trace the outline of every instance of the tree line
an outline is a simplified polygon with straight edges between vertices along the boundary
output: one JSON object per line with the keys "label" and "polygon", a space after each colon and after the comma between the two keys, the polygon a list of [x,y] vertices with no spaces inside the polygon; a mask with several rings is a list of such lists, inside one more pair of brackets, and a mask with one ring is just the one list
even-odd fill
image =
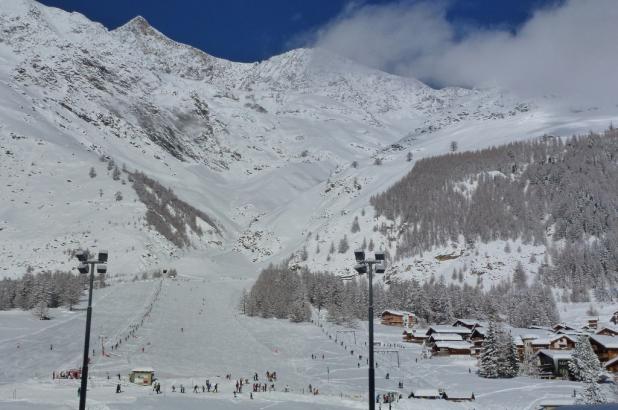
{"label": "tree line", "polygon": [[[379,282],[373,284],[374,306],[376,314],[388,309],[404,310],[414,313],[420,322],[427,324],[451,324],[457,317],[484,320],[500,317],[514,327],[526,327],[531,325],[548,326],[559,322],[559,314],[550,288],[538,281],[529,287],[520,276],[514,274],[512,279],[508,279],[485,291],[481,286],[460,285],[453,283],[447,284],[442,276],[438,281],[433,277],[423,284],[414,279],[392,281],[387,286]],[[368,282],[363,276],[343,281],[341,277],[325,272],[312,272],[306,268],[290,269],[286,263],[269,266],[263,270],[249,292],[243,293],[241,304],[243,312],[250,316],[273,317],[295,321],[306,321],[310,319],[310,305],[319,311],[326,308],[328,320],[334,323],[354,326],[357,321],[366,319],[368,302]]]}
{"label": "tree line", "polygon": [[[572,301],[586,301],[588,288],[594,288],[600,300],[608,300],[617,297],[618,267],[618,207],[618,189],[615,183],[618,178],[618,131],[612,127],[604,132],[562,139],[549,136],[471,152],[455,152],[442,156],[420,159],[409,173],[384,192],[371,198],[376,213],[393,221],[400,221],[395,258],[413,257],[436,247],[443,247],[462,238],[467,243],[501,240],[520,240],[524,243],[545,244],[551,252],[553,265],[543,272],[543,280],[548,284],[573,290]],[[379,226],[382,233],[388,233],[388,226]]]}
{"label": "tree line", "polygon": [[[11,279],[5,278],[0,281],[0,310],[16,309],[30,310],[41,319],[48,318],[48,309],[63,306],[72,309],[78,302],[85,286],[86,275],[78,276],[69,272],[55,271],[56,272],[47,271],[36,274],[26,273],[21,279]],[[99,286],[104,285],[104,278],[102,283],[98,281]]]}

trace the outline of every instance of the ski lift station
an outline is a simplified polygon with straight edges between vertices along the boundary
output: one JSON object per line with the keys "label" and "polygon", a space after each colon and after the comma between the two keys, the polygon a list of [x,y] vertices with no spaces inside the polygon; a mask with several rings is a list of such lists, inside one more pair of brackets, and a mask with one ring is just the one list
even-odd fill
{"label": "ski lift station", "polygon": [[151,385],[153,381],[154,377],[154,369],[146,367],[136,368],[132,369],[129,375],[129,379],[132,383],[140,385]]}

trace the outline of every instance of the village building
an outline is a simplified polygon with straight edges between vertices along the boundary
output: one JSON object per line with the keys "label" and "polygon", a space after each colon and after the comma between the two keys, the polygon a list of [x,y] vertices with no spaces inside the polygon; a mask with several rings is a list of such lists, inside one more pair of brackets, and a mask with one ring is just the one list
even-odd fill
{"label": "village building", "polygon": [[465,355],[469,356],[472,352],[472,344],[466,341],[437,341],[431,345],[432,355],[442,356],[449,355]]}
{"label": "village building", "polygon": [[574,349],[577,341],[575,338],[567,334],[561,334],[550,339],[549,345],[549,349],[556,350],[570,350]]}
{"label": "village building", "polygon": [[470,336],[473,331],[465,327],[458,327],[443,325],[435,325],[430,327],[427,331],[427,336],[430,336],[435,333],[440,333],[457,334],[461,335],[464,340],[467,340]]}
{"label": "village building", "polygon": [[569,372],[568,365],[572,357],[572,352],[570,351],[548,350],[544,349],[537,352],[537,356],[539,360],[539,369],[541,378],[553,378],[557,377],[565,379],[569,379]]}
{"label": "village building", "polygon": [[595,332],[597,335],[608,336],[618,336],[618,329],[612,326],[606,325],[608,326],[602,326]]}
{"label": "village building", "polygon": [[140,368],[136,368],[132,369],[129,375],[129,381],[136,384],[143,385],[151,385],[154,379],[154,369],[146,367],[142,367]]}
{"label": "village building", "polygon": [[552,326],[552,331],[556,333],[560,331],[577,331],[577,329],[575,326],[569,325],[563,322]]}
{"label": "village building", "polygon": [[618,356],[618,337],[598,335],[591,335],[589,339],[592,346],[593,350],[601,362],[606,362]]}
{"label": "village building", "polygon": [[615,378],[618,378],[618,356],[617,356],[603,364],[604,368],[609,372],[616,374]]}
{"label": "village building", "polygon": [[408,328],[413,326],[417,321],[415,316],[413,313],[409,312],[394,310],[384,310],[381,315],[381,323],[384,325],[397,326],[404,327]]}
{"label": "village building", "polygon": [[610,319],[610,322],[614,324],[614,325],[618,325],[618,311],[615,311]]}
{"label": "village building", "polygon": [[403,340],[406,342],[418,343],[421,344],[425,342],[428,338],[427,333],[428,329],[424,328],[417,328],[413,329],[404,329],[403,334]]}
{"label": "village building", "polygon": [[478,327],[485,327],[487,323],[472,319],[457,319],[455,323],[452,325],[455,327],[465,327],[471,330]]}
{"label": "village building", "polygon": [[438,341],[462,341],[463,339],[461,335],[452,333],[435,333],[430,336],[427,338],[428,343],[434,343]]}
{"label": "village building", "polygon": [[472,348],[471,352],[474,356],[480,354],[485,337],[486,328],[482,327],[477,327],[473,329],[469,339],[472,345],[471,350]]}
{"label": "village building", "polygon": [[408,398],[423,399],[441,399],[442,395],[440,391],[437,389],[419,389],[411,392]]}

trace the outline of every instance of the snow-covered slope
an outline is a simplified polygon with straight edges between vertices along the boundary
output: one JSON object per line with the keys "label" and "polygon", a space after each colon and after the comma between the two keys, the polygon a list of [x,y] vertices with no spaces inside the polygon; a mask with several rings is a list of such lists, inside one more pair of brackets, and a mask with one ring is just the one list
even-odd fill
{"label": "snow-covered slope", "polygon": [[[5,0],[0,9],[0,181],[3,205],[0,209],[0,276],[19,276],[30,265],[36,268],[70,268],[69,252],[80,245],[109,247],[113,273],[132,273],[151,268],[206,260],[217,269],[256,272],[253,262],[263,263],[286,256],[304,246],[309,232],[319,233],[327,245],[349,227],[350,216],[368,205],[368,198],[396,180],[410,168],[404,154],[411,150],[417,158],[446,152],[450,140],[457,140],[461,149],[475,148],[549,132],[569,132],[606,126],[612,117],[599,110],[574,113],[554,110],[550,101],[522,101],[500,90],[432,89],[417,81],[370,69],[322,50],[300,49],[254,64],[228,62],[167,38],[139,16],[112,32],[80,15],[40,5],[32,0]],[[193,235],[191,247],[178,249],[145,222],[146,207],[132,190],[128,172],[141,171],[173,190],[178,197],[209,216],[212,223],[203,220],[204,235]],[[115,181],[108,167],[110,159],[127,170]],[[342,269],[348,262],[342,254],[328,264]],[[383,166],[373,166],[376,157],[382,160]],[[87,175],[94,166],[97,177]]]}

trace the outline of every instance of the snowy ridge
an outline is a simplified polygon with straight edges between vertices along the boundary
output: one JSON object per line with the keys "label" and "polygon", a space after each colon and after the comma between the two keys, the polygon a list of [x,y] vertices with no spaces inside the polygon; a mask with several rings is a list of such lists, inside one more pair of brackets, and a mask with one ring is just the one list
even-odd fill
{"label": "snowy ridge", "polygon": [[[322,232],[322,242],[339,241],[351,215],[358,215],[370,198],[407,172],[411,164],[403,159],[410,150],[416,159],[445,152],[451,139],[458,140],[461,149],[476,148],[555,131],[566,132],[607,126],[612,116],[602,112],[560,113],[544,102],[522,102],[500,90],[432,89],[413,79],[398,77],[361,66],[323,50],[300,49],[254,64],[228,62],[167,38],[139,16],[112,32],[80,15],[40,5],[32,0],[8,0],[0,12],[0,91],[4,97],[0,105],[1,182],[9,206],[0,213],[2,232],[10,237],[1,250],[3,275],[18,276],[32,263],[37,268],[70,268],[71,262],[62,255],[78,245],[93,246],[104,242],[117,257],[115,271],[129,273],[178,263],[180,258],[204,255],[224,267],[233,259],[254,276],[256,265],[283,258],[307,245],[307,233]],[[113,159],[118,166],[125,164],[128,171],[139,171],[173,189],[180,199],[211,216],[225,232],[225,238],[194,238],[194,246],[181,252],[144,223],[145,210],[129,187],[106,176],[106,165],[97,161],[100,155]],[[328,262],[310,256],[318,269],[326,265],[337,270],[349,264],[345,255]],[[39,212],[64,202],[67,211]],[[90,180],[86,175],[92,165],[99,176]],[[362,224],[363,236],[369,236],[370,223]],[[122,192],[123,201],[114,201],[115,192]],[[378,157],[383,166],[372,165]],[[142,256],[137,264],[133,252]]]}

